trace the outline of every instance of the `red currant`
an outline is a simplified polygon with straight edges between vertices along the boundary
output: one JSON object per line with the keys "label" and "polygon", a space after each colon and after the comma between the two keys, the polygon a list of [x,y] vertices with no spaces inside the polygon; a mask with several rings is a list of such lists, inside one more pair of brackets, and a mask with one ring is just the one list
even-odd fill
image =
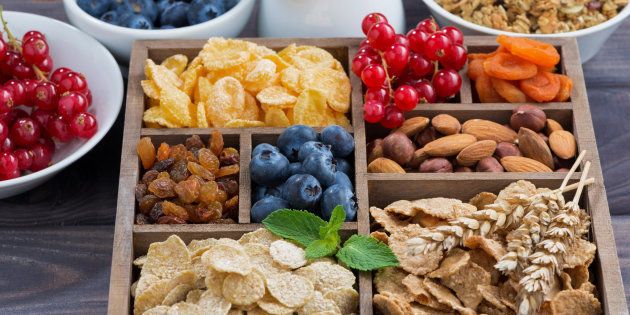
{"label": "red currant", "polygon": [[38,143],[42,145],[49,151],[50,151],[52,155],[54,153],[56,149],[55,146],[55,142],[50,138],[46,136],[47,137],[41,137],[38,141]]}
{"label": "red currant", "polygon": [[29,170],[33,162],[33,154],[32,152],[25,149],[18,149],[14,151],[14,155],[15,155],[18,161],[18,166],[20,170]]}
{"label": "red currant", "polygon": [[8,125],[12,125],[18,118],[22,118],[27,117],[29,116],[27,112],[19,108],[18,108],[12,107],[9,112],[2,114],[0,114],[1,119]]}
{"label": "red currant", "polygon": [[389,97],[388,90],[385,88],[368,88],[364,96],[364,101],[367,102],[373,100],[374,100],[381,103],[389,103]]}
{"label": "red currant", "polygon": [[466,49],[462,46],[458,45],[452,45],[447,51],[446,57],[442,59],[440,63],[441,63],[444,68],[451,69],[458,71],[463,68],[466,63],[467,59],[467,53]]}
{"label": "red currant", "polygon": [[0,143],[3,143],[6,138],[8,137],[9,131],[8,124],[2,120],[0,120]]}
{"label": "red currant", "polygon": [[39,123],[40,126],[44,129],[46,129],[49,121],[53,114],[53,112],[47,111],[41,109],[37,109],[31,113],[30,117]]}
{"label": "red currant", "polygon": [[66,92],[59,98],[57,112],[65,121],[69,122],[76,114],[81,113],[86,111],[88,107],[88,103],[86,97],[82,94],[78,92]]}
{"label": "red currant", "polygon": [[456,71],[449,69],[443,69],[436,72],[433,79],[432,84],[434,87],[438,98],[449,98],[454,96],[460,89],[462,82],[460,75]]}
{"label": "red currant", "polygon": [[39,83],[39,81],[37,80],[31,79],[27,79],[21,81],[25,89],[25,105],[32,106],[33,104],[34,99],[35,95],[35,90]]}
{"label": "red currant", "polygon": [[22,42],[24,42],[28,41],[32,37],[41,39],[46,40],[45,36],[40,32],[38,31],[32,30],[27,32],[23,35]]}
{"label": "red currant", "polygon": [[448,26],[441,29],[441,31],[445,33],[449,38],[454,45],[461,45],[463,44],[464,36],[462,32],[456,27],[452,26]]}
{"label": "red currant", "polygon": [[81,138],[88,139],[90,138],[97,132],[98,128],[96,117],[90,113],[84,112],[76,115],[70,123],[70,128],[73,135]]}
{"label": "red currant", "polygon": [[383,118],[380,122],[382,126],[389,129],[393,129],[399,127],[404,121],[404,116],[400,110],[396,106],[390,105],[385,108],[385,114]]}
{"label": "red currant", "polygon": [[6,57],[6,53],[8,50],[8,48],[6,43],[0,36],[0,61],[1,61]]}
{"label": "red currant", "polygon": [[11,94],[8,90],[4,88],[0,88],[0,114],[5,113],[6,113],[15,105],[14,102],[13,98]]}
{"label": "red currant", "polygon": [[84,91],[87,87],[87,83],[85,79],[81,74],[74,72],[67,72],[58,83],[58,88],[60,93],[64,93],[70,91]]}
{"label": "red currant", "polygon": [[409,59],[409,64],[408,66],[412,74],[417,78],[421,78],[433,72],[434,68],[433,63],[422,55],[417,53],[412,53]]}
{"label": "red currant", "polygon": [[370,42],[372,47],[380,51],[384,51],[388,48],[394,43],[396,34],[393,27],[386,23],[375,23],[370,29],[367,34],[367,37]]}
{"label": "red currant", "polygon": [[48,82],[40,82],[34,91],[33,104],[39,108],[44,110],[53,111],[57,109],[58,97],[57,87],[55,84]]}
{"label": "red currant", "polygon": [[11,137],[15,144],[22,147],[29,147],[35,144],[39,138],[41,134],[41,130],[38,122],[30,118],[18,118],[13,124],[11,130]]}
{"label": "red currant", "polygon": [[417,104],[419,99],[417,91],[411,86],[407,85],[403,85],[398,87],[394,93],[394,102],[397,107],[402,111],[406,112],[414,109]]}
{"label": "red currant", "polygon": [[403,73],[407,66],[409,59],[409,50],[407,47],[400,44],[393,44],[389,49],[384,52],[384,57],[389,70],[391,75],[398,76]]}
{"label": "red currant", "polygon": [[19,79],[31,79],[36,77],[35,73],[30,65],[23,61],[19,61],[14,67],[12,72],[13,76]]}
{"label": "red currant", "polygon": [[4,88],[11,93],[14,101],[15,106],[16,105],[26,105],[27,103],[27,95],[26,90],[24,86],[21,81],[15,80],[9,80],[4,83]]}
{"label": "red currant", "polygon": [[45,60],[48,55],[49,51],[49,47],[45,40],[38,38],[34,37],[30,37],[29,39],[22,43],[22,55],[25,62],[31,65],[37,64]]}
{"label": "red currant", "polygon": [[364,39],[360,42],[359,47],[360,48],[367,47],[365,46],[371,47],[369,40],[367,38],[365,39]]}
{"label": "red currant", "polygon": [[419,53],[423,53],[425,44],[428,39],[430,35],[429,33],[419,30],[413,29],[415,30],[412,30],[407,33],[407,37],[409,41],[409,48],[414,52]]}
{"label": "red currant", "polygon": [[385,114],[385,110],[383,105],[384,104],[375,100],[365,101],[364,108],[364,120],[371,123],[376,123],[382,120]]}
{"label": "red currant", "polygon": [[13,174],[17,169],[19,172],[18,160],[14,154],[7,152],[3,152],[5,153],[0,153],[0,174],[6,179],[6,175]]}
{"label": "red currant", "polygon": [[21,55],[17,52],[8,50],[4,53],[4,57],[0,59],[0,71],[5,74],[12,76],[13,74],[13,70],[17,63],[21,61]]}
{"label": "red currant", "polygon": [[358,50],[356,55],[361,55],[359,54],[365,55],[369,58],[372,59],[376,59],[379,55],[377,51],[375,49],[370,46],[364,46],[366,47],[362,47]]}
{"label": "red currant", "polygon": [[363,54],[358,54],[356,55],[355,55],[352,61],[351,67],[354,74],[360,77],[363,70],[364,69],[369,65],[373,63],[373,62],[370,58]]}
{"label": "red currant", "polygon": [[14,146],[13,142],[10,137],[7,137],[4,141],[0,146],[0,152],[13,152]]}
{"label": "red currant", "polygon": [[52,153],[47,147],[39,143],[34,145],[31,149],[32,157],[32,162],[30,170],[34,172],[38,171],[47,167],[51,164],[52,157]]}
{"label": "red currant", "polygon": [[400,44],[408,48],[409,48],[409,39],[404,35],[400,34],[396,34],[395,39],[394,45],[395,44]]}
{"label": "red currant", "polygon": [[62,67],[57,69],[51,74],[50,81],[52,81],[54,83],[59,83],[65,74],[69,72],[74,72],[70,69],[65,67]]}
{"label": "red currant", "polygon": [[363,33],[367,35],[368,32],[373,25],[379,23],[383,22],[387,23],[388,21],[386,17],[383,14],[379,13],[371,13],[367,15],[366,15],[362,21],[361,25]]}
{"label": "red currant", "polygon": [[35,65],[44,73],[49,73],[52,71],[54,64],[54,63],[51,56],[49,54],[43,61]]}
{"label": "red currant", "polygon": [[418,92],[419,102],[422,103],[435,103],[437,99],[437,98],[434,87],[431,84],[431,83],[425,80],[423,80],[414,84],[413,86],[416,90]]}
{"label": "red currant", "polygon": [[382,87],[385,82],[386,78],[386,73],[382,65],[376,64],[371,64],[364,68],[361,74],[361,78],[363,82],[366,86],[371,87],[377,88]]}
{"label": "red currant", "polygon": [[84,89],[83,93],[86,98],[88,103],[88,107],[91,106],[92,102],[92,94],[90,89],[89,88],[85,90]]}
{"label": "red currant", "polygon": [[439,31],[439,27],[438,25],[433,18],[428,18],[418,23],[416,27],[417,30],[420,30],[431,34],[432,33]]}
{"label": "red currant", "polygon": [[440,32],[435,33],[430,35],[425,44],[424,49],[424,55],[430,60],[440,60],[445,57],[447,52],[451,45],[451,41],[445,34]]}
{"label": "red currant", "polygon": [[74,138],[71,131],[68,123],[59,115],[54,115],[49,118],[46,129],[49,135],[57,139],[62,142],[68,142]]}

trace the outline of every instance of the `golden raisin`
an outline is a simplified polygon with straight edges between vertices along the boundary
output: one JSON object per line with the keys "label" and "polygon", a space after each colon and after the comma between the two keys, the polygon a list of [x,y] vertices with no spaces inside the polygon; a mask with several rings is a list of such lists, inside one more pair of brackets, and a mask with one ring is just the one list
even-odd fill
{"label": "golden raisin", "polygon": [[177,144],[179,145],[171,146],[170,148],[170,152],[169,157],[174,159],[176,161],[185,160],[187,155],[187,151],[186,147],[182,144]]}
{"label": "golden raisin", "polygon": [[164,171],[163,171],[158,174],[157,178],[166,178],[170,179],[170,174],[168,172]]}
{"label": "golden raisin", "polygon": [[148,215],[155,205],[157,203],[161,200],[160,198],[154,195],[150,194],[146,195],[140,200],[138,204],[138,208],[141,213],[146,214]]}
{"label": "golden raisin", "polygon": [[191,174],[197,175],[206,180],[214,180],[214,174],[213,174],[208,170],[199,164],[194,162],[188,162],[187,167]]}
{"label": "golden raisin", "polygon": [[169,173],[171,178],[176,182],[180,182],[184,180],[190,176],[191,174],[188,170],[186,161],[180,160],[174,164]]}
{"label": "golden raisin", "polygon": [[208,211],[216,213],[220,214],[217,216],[220,217],[221,217],[223,213],[223,210],[222,203],[218,201],[213,201],[209,203],[208,203],[206,207]]}
{"label": "golden raisin", "polygon": [[158,224],[186,224],[186,221],[177,217],[165,215],[166,216],[161,216],[157,221]]}
{"label": "golden raisin", "polygon": [[158,178],[149,184],[148,189],[152,194],[160,198],[169,198],[175,196],[174,187],[176,183],[169,178]]}
{"label": "golden raisin", "polygon": [[217,178],[222,178],[220,177],[228,176],[236,174],[238,174],[240,169],[238,164],[233,164],[235,165],[231,165],[223,167],[220,168],[216,175]]}
{"label": "golden raisin", "polygon": [[144,169],[150,169],[153,165],[155,161],[156,155],[156,150],[150,138],[148,137],[142,137],[138,142],[136,147],[137,153],[143,165]]}
{"label": "golden raisin", "polygon": [[228,198],[227,193],[223,190],[222,189],[218,189],[217,194],[216,201],[220,202],[222,205]]}
{"label": "golden raisin", "polygon": [[198,199],[200,191],[200,187],[199,183],[195,180],[185,180],[180,182],[174,186],[174,190],[182,202],[188,204],[192,203]]}
{"label": "golden raisin", "polygon": [[216,174],[219,169],[220,165],[220,162],[216,155],[210,150],[205,148],[203,148],[198,150],[198,158],[199,164],[200,164],[209,171],[214,174]]}
{"label": "golden raisin", "polygon": [[204,147],[204,145],[202,141],[198,135],[193,135],[185,140],[185,145],[188,150],[190,150],[194,148],[198,149]]}
{"label": "golden raisin", "polygon": [[238,209],[238,195],[227,200],[224,204],[224,211],[227,213],[229,213]]}
{"label": "golden raisin", "polygon": [[239,151],[234,148],[230,147],[228,148],[224,148],[221,152],[219,159],[220,159],[220,163],[222,166],[226,166],[235,164],[239,163],[240,156],[239,155]]}
{"label": "golden raisin", "polygon": [[220,191],[216,182],[214,181],[210,181],[201,186],[200,191],[199,198],[200,202],[207,204],[218,199],[218,192]]}
{"label": "golden raisin", "polygon": [[170,147],[167,143],[163,142],[162,142],[158,148],[157,153],[157,160],[160,161],[167,159],[170,155]]}
{"label": "golden raisin", "polygon": [[208,207],[199,205],[195,209],[195,213],[200,224],[201,223],[207,223],[218,219],[221,218],[222,214],[221,210],[217,208],[217,206],[216,205]]}
{"label": "golden raisin", "polygon": [[168,201],[164,201],[162,205],[162,208],[164,215],[169,216],[173,216],[181,219],[185,221],[189,219],[189,216],[187,210],[182,207],[172,202]]}
{"label": "golden raisin", "polygon": [[222,150],[223,150],[224,142],[222,134],[217,130],[216,129],[212,131],[208,146],[211,151],[217,156],[219,156]]}

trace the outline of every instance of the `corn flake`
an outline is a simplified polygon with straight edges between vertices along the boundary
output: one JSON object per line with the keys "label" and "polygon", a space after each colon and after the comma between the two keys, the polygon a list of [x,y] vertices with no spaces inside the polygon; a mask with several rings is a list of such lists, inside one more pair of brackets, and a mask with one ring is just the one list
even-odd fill
{"label": "corn flake", "polygon": [[264,296],[265,292],[265,282],[262,276],[257,272],[251,272],[247,275],[233,274],[235,273],[230,274],[224,279],[222,287],[222,292],[225,299],[235,305],[246,305],[253,304]]}
{"label": "corn flake", "polygon": [[252,269],[248,256],[243,249],[228,245],[218,244],[211,248],[202,255],[202,262],[208,267],[212,267],[215,271],[224,272],[236,273],[242,275],[246,275],[250,273]]}
{"label": "corn flake", "polygon": [[183,73],[188,63],[188,59],[187,56],[180,54],[170,56],[163,61],[162,60],[161,65],[165,67],[171,71],[178,76]]}
{"label": "corn flake", "polygon": [[141,86],[144,92],[149,98],[154,99],[159,99],[160,97],[160,90],[158,86],[151,80],[142,80],[141,82]]}
{"label": "corn flake", "polygon": [[339,288],[328,292],[323,297],[334,301],[339,308],[342,314],[349,314],[354,313],[358,309],[359,301],[359,295],[357,291],[352,288],[345,287]]}
{"label": "corn flake", "polygon": [[153,81],[159,89],[163,89],[168,86],[178,87],[177,88],[181,87],[183,83],[181,79],[176,74],[165,67],[160,65],[156,65],[150,58],[145,61],[145,74],[148,79]]}
{"label": "corn flake", "polygon": [[296,101],[296,97],[292,95],[288,92],[286,88],[279,86],[272,86],[264,89],[259,92],[256,97],[260,103],[269,107],[292,107]]}
{"label": "corn flake", "polygon": [[282,240],[278,240],[270,244],[269,251],[271,256],[276,263],[285,268],[290,269],[296,269],[301,267],[306,264],[305,251],[301,248],[292,243]]}
{"label": "corn flake", "polygon": [[357,279],[352,272],[345,268],[337,264],[333,264],[329,262],[316,262],[295,271],[296,274],[306,278],[313,284],[316,290],[325,293],[328,291],[343,287],[352,287]]}
{"label": "corn flake", "polygon": [[171,121],[174,121],[183,126],[192,126],[192,119],[190,111],[190,106],[191,102],[188,95],[180,90],[172,86],[167,86],[161,89],[160,105],[166,118]]}
{"label": "corn flake", "polygon": [[213,37],[208,40],[200,53],[200,56],[206,69],[210,71],[225,69],[243,64],[251,60],[253,56],[250,50],[256,45],[247,41],[232,39],[226,39],[217,37]]}
{"label": "corn flake", "polygon": [[286,306],[295,308],[300,307],[307,303],[313,294],[314,290],[313,284],[307,279],[301,276],[286,272],[270,276],[266,278],[267,288],[271,296],[272,296],[282,304]]}
{"label": "corn flake", "polygon": [[244,108],[245,96],[245,92],[240,82],[232,77],[224,77],[216,82],[212,89],[212,92],[206,105],[206,114],[210,119],[213,126],[218,127],[224,127],[227,122],[234,119],[238,119]]}
{"label": "corn flake", "polygon": [[240,119],[235,119],[228,121],[224,126],[224,127],[229,128],[246,128],[261,127],[265,126],[265,123],[261,121],[250,120]]}
{"label": "corn flake", "polygon": [[301,71],[294,67],[288,67],[280,72],[280,81],[283,86],[293,92],[298,94],[302,92],[303,88],[300,85],[300,81]]}
{"label": "corn flake", "polygon": [[309,89],[301,93],[297,99],[296,105],[293,109],[293,113],[294,123],[312,126],[325,126],[327,121],[325,114],[327,107],[325,96],[318,90]]}
{"label": "corn flake", "polygon": [[331,312],[334,314],[341,314],[340,310],[333,300],[324,297],[322,293],[318,291],[314,291],[310,300],[303,306],[298,310],[298,315],[307,315],[316,314],[322,312]]}
{"label": "corn flake", "polygon": [[351,88],[349,79],[345,73],[335,70],[327,68],[310,68],[303,71],[300,77],[300,86],[305,90],[312,89],[320,91],[325,96],[327,104],[334,110],[341,113],[345,113],[349,111],[350,101],[350,94]]}

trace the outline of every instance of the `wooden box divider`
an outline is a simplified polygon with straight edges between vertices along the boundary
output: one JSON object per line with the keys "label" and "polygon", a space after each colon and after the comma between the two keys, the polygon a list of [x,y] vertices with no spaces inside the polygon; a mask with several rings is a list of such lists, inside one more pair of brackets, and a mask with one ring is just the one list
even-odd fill
{"label": "wooden box divider", "polygon": [[[284,128],[245,128],[241,129],[219,128],[227,145],[236,147],[240,153],[239,198],[238,224],[134,225],[135,210],[134,188],[141,175],[141,166],[136,155],[135,146],[139,138],[146,136],[151,137],[155,144],[164,141],[172,144],[181,143],[188,137],[197,134],[206,142],[212,129],[196,128],[157,129],[143,127],[142,117],[146,101],[139,82],[144,78],[144,62],[148,57],[158,62],[174,54],[181,53],[192,59],[204,45],[205,40],[174,40],[170,41],[138,41],[134,44],[129,73],[116,222],[113,251],[108,310],[109,314],[132,313],[133,301],[129,293],[131,284],[139,276],[132,266],[133,258],[144,254],[152,242],[161,241],[175,233],[187,242],[194,239],[213,237],[238,238],[243,234],[262,227],[260,223],[251,223],[250,213],[252,183],[248,172],[252,148],[263,142],[274,143]],[[367,235],[371,232],[369,206],[383,207],[394,200],[441,196],[466,200],[481,191],[498,191],[513,181],[525,179],[543,187],[558,187],[564,177],[564,173],[476,173],[428,174],[424,173],[386,174],[367,173],[366,143],[374,138],[386,135],[387,131],[377,125],[365,123],[363,119],[363,90],[360,78],[351,73],[351,60],[362,40],[356,38],[308,39],[284,39],[252,38],[247,40],[279,50],[293,43],[300,45],[314,45],[327,50],[340,61],[349,75],[352,86],[350,120],[353,126],[347,130],[355,137],[354,170],[354,182],[359,209],[356,222],[346,222],[341,231],[345,239],[355,233]],[[581,202],[592,216],[591,237],[599,249],[592,269],[605,314],[627,314],[627,308],[596,145],[577,45],[574,39],[550,39],[561,52],[560,71],[569,75],[575,82],[569,102],[541,104],[541,107],[549,117],[557,120],[575,135],[579,150],[589,150],[586,159],[592,161],[591,174],[596,180],[595,184],[587,188]],[[479,105],[474,86],[462,70],[462,87],[460,93],[451,103],[431,104],[419,104],[414,111],[406,113],[406,117],[423,116],[430,118],[441,113],[447,113],[463,121],[474,118],[488,119],[503,124],[508,122],[513,109],[520,104],[495,103]],[[360,272],[358,279],[358,290],[360,294],[360,314],[369,315],[374,313],[372,302],[372,273]],[[469,52],[489,52],[497,47],[494,37],[467,36],[464,41]],[[578,181],[581,174],[577,172],[571,179],[572,183]]]}

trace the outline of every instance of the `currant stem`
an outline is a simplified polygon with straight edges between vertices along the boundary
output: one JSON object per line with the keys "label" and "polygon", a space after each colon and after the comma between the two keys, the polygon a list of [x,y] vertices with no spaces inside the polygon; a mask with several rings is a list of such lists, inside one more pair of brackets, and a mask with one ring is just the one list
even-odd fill
{"label": "currant stem", "polygon": [[438,71],[439,69],[439,65],[438,61],[433,61],[434,65],[434,72],[432,78],[433,78]]}
{"label": "currant stem", "polygon": [[47,77],[36,65],[32,65],[32,68],[37,76],[39,80],[46,82],[48,81]]}
{"label": "currant stem", "polygon": [[381,58],[383,68],[384,68],[389,91],[388,93],[391,101],[393,98],[394,100],[393,93],[391,82],[392,81],[387,70],[388,68],[384,55],[384,53],[379,51],[380,52],[378,52]]}
{"label": "currant stem", "polygon": [[0,5],[0,22],[2,23],[4,31],[7,33],[7,36],[9,40],[9,43],[14,47],[21,53],[22,51],[21,46],[8,27],[8,23],[4,20],[3,13],[3,7],[4,6]]}

